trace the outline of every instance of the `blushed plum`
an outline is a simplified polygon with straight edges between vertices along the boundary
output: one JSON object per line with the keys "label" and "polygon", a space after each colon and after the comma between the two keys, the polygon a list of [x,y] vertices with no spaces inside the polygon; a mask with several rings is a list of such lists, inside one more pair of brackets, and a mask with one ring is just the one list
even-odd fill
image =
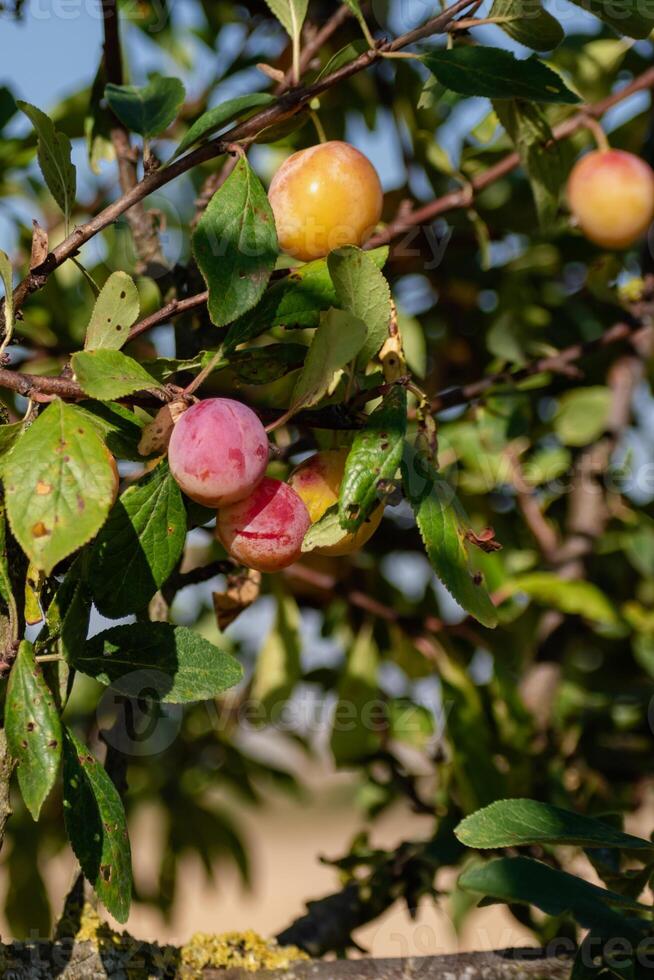
{"label": "blushed plum", "polygon": [[644,235],[654,217],[654,172],[646,162],[633,154],[619,150],[610,149],[593,151],[582,157],[574,166],[568,181],[567,192],[569,207],[586,237],[600,246],[611,249],[622,249],[628,247]]}
{"label": "blushed plum", "polygon": [[[301,463],[290,476],[289,482],[305,503],[312,523],[317,522],[331,506],[338,502],[348,451],[347,449],[319,451]],[[383,515],[383,506],[379,505],[357,531],[346,534],[337,544],[315,548],[314,553],[332,556],[344,556],[360,549],[369,539],[378,527]]]}
{"label": "blushed plum", "polygon": [[306,506],[295,491],[285,483],[267,476],[259,484],[250,496],[231,505],[220,509],[217,516],[216,534],[230,555],[248,567],[267,572],[277,571],[291,564],[300,557],[302,541],[311,523]]}
{"label": "blushed plum", "polygon": [[182,490],[193,500],[207,507],[217,507],[233,503],[248,496],[264,476],[269,456],[268,440],[261,422],[252,410],[238,401],[225,398],[213,398],[198,402],[185,411],[176,423],[171,436],[168,453],[171,473]]}
{"label": "blushed plum", "polygon": [[292,154],[282,165],[271,182],[268,196],[274,214],[280,248],[297,259],[310,260],[325,256],[333,249],[347,244],[362,245],[371,235],[381,216],[383,200],[383,193],[377,172],[368,159],[354,147],[342,141],[330,141]]}

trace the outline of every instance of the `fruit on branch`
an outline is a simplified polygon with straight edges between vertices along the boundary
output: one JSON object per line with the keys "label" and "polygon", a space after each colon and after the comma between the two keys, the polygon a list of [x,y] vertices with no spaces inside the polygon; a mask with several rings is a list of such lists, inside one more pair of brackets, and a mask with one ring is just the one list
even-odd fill
{"label": "fruit on branch", "polygon": [[171,436],[168,453],[169,463],[172,475],[182,490],[193,500],[205,506],[214,507],[231,504],[248,496],[264,476],[269,456],[268,440],[263,425],[252,410],[238,401],[225,398],[213,398],[198,402],[183,413],[176,423]]}
{"label": "fruit on branch", "polygon": [[306,506],[295,491],[287,484],[273,478],[265,477],[248,497],[220,510],[217,516],[216,535],[231,556],[248,567],[267,572],[277,571],[291,564],[300,557],[302,542],[311,522]]}
{"label": "fruit on branch", "polygon": [[643,236],[654,218],[654,172],[647,163],[635,155],[621,150],[603,149],[588,153],[575,164],[568,180],[567,195],[570,209],[587,238],[604,248],[617,249],[626,248]]}
{"label": "fruit on branch", "polygon": [[361,245],[370,237],[381,216],[383,200],[383,193],[377,172],[368,159],[354,147],[342,141],[330,141],[292,154],[278,170],[270,185],[269,200],[274,214],[280,248],[300,260],[311,260],[325,256],[334,248],[348,244]]}
{"label": "fruit on branch", "polygon": [[[303,462],[294,470],[289,479],[289,483],[305,503],[312,523],[317,522],[331,506],[338,503],[341,484],[349,449],[320,451]],[[315,548],[313,553],[334,556],[343,556],[360,549],[370,538],[378,527],[383,515],[383,505],[380,504],[358,530],[347,534],[337,544]]]}

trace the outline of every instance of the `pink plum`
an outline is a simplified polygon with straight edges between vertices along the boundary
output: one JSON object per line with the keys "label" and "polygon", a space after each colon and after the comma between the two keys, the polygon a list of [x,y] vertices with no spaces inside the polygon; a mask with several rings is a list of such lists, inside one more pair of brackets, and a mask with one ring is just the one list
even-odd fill
{"label": "pink plum", "polygon": [[184,412],[175,424],[170,441],[168,453],[171,473],[182,490],[193,500],[208,507],[216,507],[236,502],[248,496],[262,479],[268,463],[269,451],[267,436],[261,422],[252,410],[238,401],[224,398],[213,398],[198,402]]}
{"label": "pink plum", "polygon": [[276,571],[291,564],[299,558],[303,539],[311,523],[307,508],[296,492],[288,485],[278,480],[265,477],[249,497],[222,509],[218,512],[216,533],[220,541],[231,556],[248,567],[267,572]]}

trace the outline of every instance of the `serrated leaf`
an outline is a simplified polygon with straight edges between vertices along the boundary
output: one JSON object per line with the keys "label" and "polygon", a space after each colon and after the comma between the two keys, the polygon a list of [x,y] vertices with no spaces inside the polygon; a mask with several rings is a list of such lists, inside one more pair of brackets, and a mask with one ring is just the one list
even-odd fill
{"label": "serrated leaf", "polygon": [[92,638],[88,643],[84,655],[75,659],[74,666],[104,684],[110,684],[120,693],[130,696],[144,696],[167,703],[187,703],[212,698],[237,684],[242,678],[242,667],[236,660],[190,629],[165,623],[153,622],[114,627]]}
{"label": "serrated leaf", "polygon": [[580,925],[591,928],[618,927],[620,931],[610,934],[632,938],[648,929],[648,923],[625,917],[612,911],[613,907],[637,911],[650,911],[648,907],[592,884],[571,874],[526,857],[498,858],[486,864],[469,868],[459,878],[459,885],[467,890],[475,891],[499,901],[534,905],[549,915],[559,915],[571,911]]}
{"label": "serrated leaf", "polygon": [[566,152],[559,141],[555,140],[545,114],[539,106],[521,101],[509,100],[493,101],[496,114],[516,148],[528,176],[541,226],[545,228],[552,223],[557,214],[561,192],[567,176]]}
{"label": "serrated leaf", "polygon": [[336,293],[339,306],[350,312],[364,322],[367,328],[367,337],[357,359],[360,366],[364,366],[370,359],[376,355],[387,338],[392,309],[390,288],[383,274],[367,253],[353,246],[346,246],[331,252],[328,258],[328,268]]}
{"label": "serrated leaf", "polygon": [[275,101],[275,97],[271,93],[255,92],[236,97],[204,112],[190,127],[176,149],[172,159],[174,159],[195,144],[206,140],[220,129],[235,119],[248,113],[254,109],[259,109]]}
{"label": "serrated leaf", "polygon": [[443,86],[465,96],[484,96],[494,99],[523,99],[529,101],[549,103],[576,104],[580,102],[579,97],[567,88],[561,77],[534,56],[520,61],[511,53],[502,49],[485,46],[458,46],[450,50],[444,49],[430,52],[421,59]]}
{"label": "serrated leaf", "polygon": [[143,460],[138,448],[145,422],[131,411],[120,404],[110,402],[106,403],[95,401],[84,401],[77,404],[77,410],[82,413],[95,429],[111,453],[119,459]]}
{"label": "serrated leaf", "polygon": [[411,504],[429,561],[439,578],[462,608],[485,626],[494,627],[497,623],[497,614],[481,578],[471,570],[465,539],[465,531],[458,512],[459,508],[452,488],[438,474],[429,463],[407,448],[403,468],[403,477],[406,496]]}
{"label": "serrated leaf", "polygon": [[327,392],[336,372],[344,367],[356,358],[366,340],[367,333],[366,326],[361,320],[347,312],[332,308],[323,314],[308,351],[303,368],[295,384],[291,401],[291,412],[317,404]]}
{"label": "serrated leaf", "polygon": [[618,614],[609,599],[592,582],[564,580],[555,573],[543,571],[516,576],[505,582],[502,587],[506,594],[525,593],[537,602],[571,615],[579,615],[589,620],[608,625],[616,625],[619,621]]}
{"label": "serrated leaf", "polygon": [[24,801],[33,819],[37,820],[43,803],[51,790],[57,775],[62,748],[62,733],[60,720],[53,695],[46,683],[40,667],[35,661],[33,645],[24,640],[19,647],[17,656],[9,676],[4,714],[6,735],[10,751],[18,764],[18,781]]}
{"label": "serrated leaf", "polygon": [[47,641],[48,649],[53,644],[57,653],[66,661],[73,659],[77,652],[82,651],[86,642],[89,627],[92,599],[86,582],[82,573],[82,560],[77,559],[59,586],[48,607],[46,617]]}
{"label": "serrated leaf", "polygon": [[305,19],[308,7],[308,0],[266,0],[267,5],[273,14],[278,20],[292,39],[299,38],[300,32]]}
{"label": "serrated leaf", "polygon": [[381,482],[393,480],[401,463],[407,424],[407,396],[404,388],[395,386],[384,399],[382,405],[371,414],[365,428],[357,432],[346,462],[340,489],[339,508],[340,525],[350,531],[356,531],[370,514],[379,501],[378,489]]}
{"label": "serrated leaf", "polygon": [[563,394],[559,400],[558,409],[553,422],[554,431],[564,445],[575,446],[586,446],[597,440],[605,430],[610,411],[612,396],[610,389],[604,386],[590,386],[572,390]]}
{"label": "serrated leaf", "polygon": [[105,88],[105,96],[112,111],[128,129],[147,138],[159,135],[174,121],[185,98],[185,88],[178,78],[155,75],[146,86],[141,87],[108,83]]}
{"label": "serrated leaf", "polygon": [[96,300],[91,318],[87,327],[84,346],[86,350],[108,349],[119,350],[128,339],[129,329],[138,318],[140,309],[140,303],[138,291],[132,278],[124,272],[118,271],[111,274],[102,288]]}
{"label": "serrated leaf", "polygon": [[78,351],[71,357],[71,364],[77,381],[85,393],[102,401],[111,401],[144,389],[161,389],[161,384],[140,365],[137,361],[118,350],[102,349],[90,351]]}
{"label": "serrated leaf", "polygon": [[55,201],[62,211],[68,225],[75,200],[76,186],[76,170],[71,161],[71,141],[65,134],[56,130],[53,121],[38,108],[24,101],[17,101],[18,106],[33,124],[38,136],[37,155],[40,168],[47,185]]}
{"label": "serrated leaf", "polygon": [[654,3],[650,0],[572,0],[575,4],[592,13],[601,20],[611,26],[618,34],[637,39],[645,39],[649,37],[653,29],[654,17]]}
{"label": "serrated leaf", "polygon": [[25,432],[10,454],[3,473],[7,498],[7,511],[14,536],[35,566],[49,575],[56,564],[90,540],[104,523],[114,498],[117,484],[117,475],[113,458],[83,413],[76,408],[57,399],[48,406]]}
{"label": "serrated leaf", "polygon": [[514,18],[500,25],[503,31],[521,44],[539,51],[550,51],[559,45],[564,39],[565,33],[559,22],[538,3],[534,4],[533,0],[495,0],[489,12],[489,17],[509,17]]}
{"label": "serrated leaf", "polygon": [[108,911],[120,922],[125,922],[129,914],[132,886],[131,853],[124,809],[118,791],[100,763],[68,728],[64,728],[63,771],[63,801],[65,826],[73,850],[85,876]]}
{"label": "serrated leaf", "polygon": [[139,482],[130,486],[119,498],[94,544],[89,572],[89,582],[95,602],[100,612],[111,618],[118,618],[141,611],[171,574],[183,549],[186,533],[186,513],[180,490],[170,473],[166,462],[162,462]]}
{"label": "serrated leaf", "polygon": [[465,846],[483,849],[490,849],[541,844],[564,844],[585,847],[618,848],[633,851],[654,851],[654,843],[622,832],[610,824],[548,804],[526,799],[508,799],[495,802],[462,820],[454,831],[457,837]]}
{"label": "serrated leaf", "polygon": [[334,504],[326,510],[322,517],[310,526],[304,537],[301,549],[303,553],[308,553],[317,548],[331,547],[339,543],[348,533],[341,525],[339,518],[338,505]]}
{"label": "serrated leaf", "polygon": [[193,235],[192,244],[193,252],[209,290],[208,309],[212,322],[218,326],[225,326],[254,306],[262,296],[277,258],[278,246],[273,214],[264,188],[245,158],[241,158],[230,176],[212,198]]}
{"label": "serrated leaf", "polygon": [[12,335],[13,331],[14,312],[13,311],[13,274],[12,265],[8,255],[4,251],[0,250],[0,277],[4,285],[4,296],[3,303],[5,327],[4,337],[0,339],[4,340]]}
{"label": "serrated leaf", "polygon": [[[337,304],[336,292],[329,273],[326,259],[319,259],[293,269],[281,281],[272,284],[257,307],[239,319],[230,327],[224,343],[224,350],[230,350],[275,326],[288,328],[317,326],[322,312]],[[384,265],[388,255],[388,248],[382,247],[366,253],[380,270]]]}

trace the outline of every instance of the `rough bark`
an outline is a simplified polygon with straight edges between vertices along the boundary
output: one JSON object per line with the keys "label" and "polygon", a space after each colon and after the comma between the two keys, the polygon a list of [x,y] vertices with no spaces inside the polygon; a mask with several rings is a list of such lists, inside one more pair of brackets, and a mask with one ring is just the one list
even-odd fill
{"label": "rough bark", "polygon": [[[484,953],[465,953],[456,955],[402,959],[358,960],[300,963],[285,970],[275,971],[259,971],[254,975],[261,980],[568,980],[572,961],[564,956],[548,956],[541,951],[533,950],[506,950]],[[53,976],[65,980],[100,980],[111,978],[185,976],[167,957],[169,973],[165,973],[161,967],[146,965],[149,951],[155,948],[142,945],[146,961],[133,953],[128,962],[114,949],[99,950],[94,944],[88,942],[74,944],[16,943],[4,948],[2,976],[14,980],[50,980]],[[208,969],[203,972],[203,980],[252,980],[253,973],[239,969],[219,970]]]}

